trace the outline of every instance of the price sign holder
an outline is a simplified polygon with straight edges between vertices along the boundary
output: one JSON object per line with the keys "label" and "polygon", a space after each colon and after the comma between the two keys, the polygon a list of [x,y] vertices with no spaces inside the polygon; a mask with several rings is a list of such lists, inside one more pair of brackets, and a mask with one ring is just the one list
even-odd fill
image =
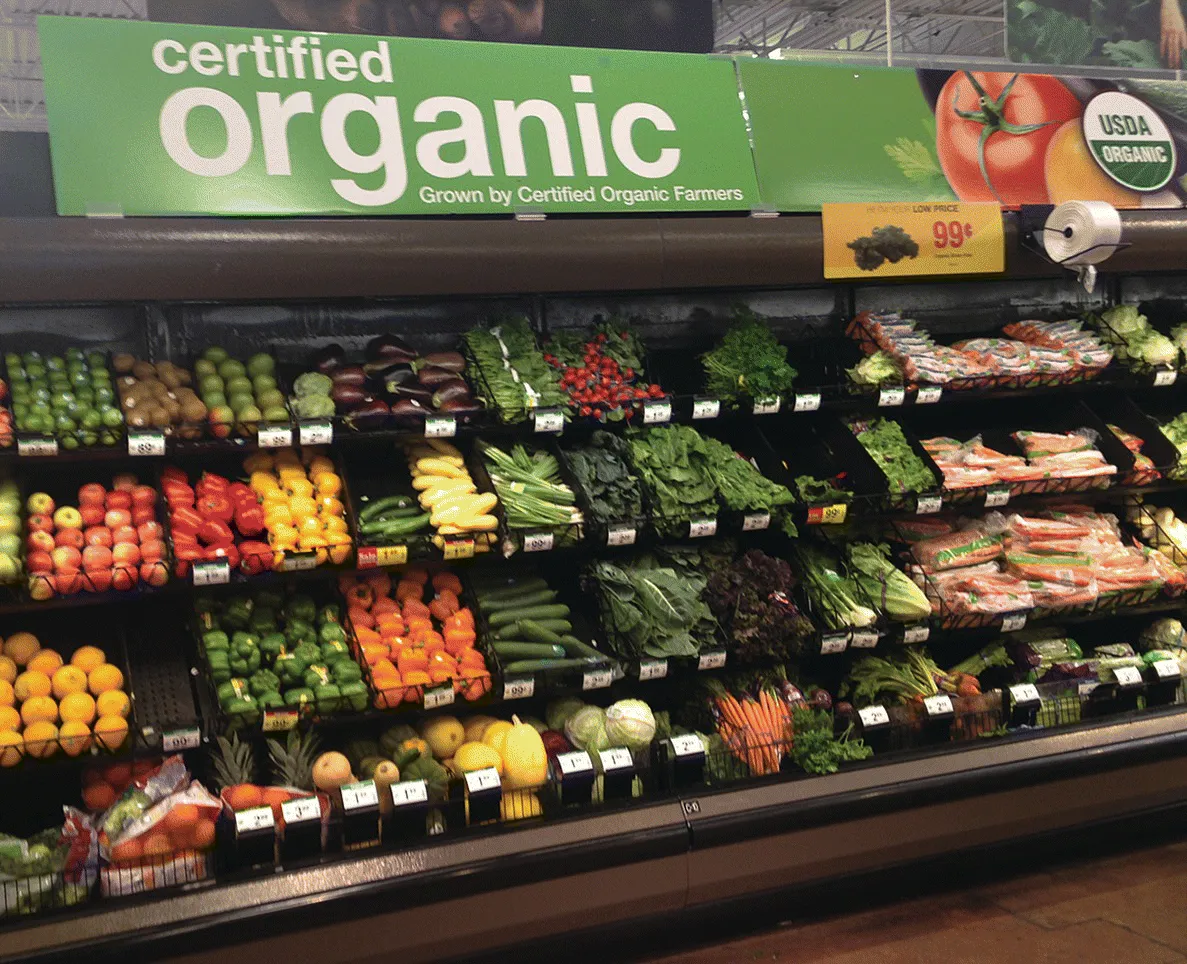
{"label": "price sign holder", "polygon": [[862,738],[875,754],[886,752],[891,749],[891,741],[892,725],[888,710],[882,704],[864,707],[857,711]]}
{"label": "price sign holder", "polygon": [[1006,717],[1011,727],[1036,725],[1037,712],[1041,709],[1041,696],[1034,684],[1019,684],[1010,687],[1004,691]]}
{"label": "price sign holder", "polygon": [[670,737],[662,745],[667,752],[671,767],[670,772],[673,790],[701,785],[704,781],[704,773],[706,757],[705,747],[699,737],[694,734]]}
{"label": "price sign holder", "polygon": [[717,419],[720,415],[722,403],[716,397],[702,396],[695,396],[693,400],[691,418],[695,420]]}
{"label": "price sign holder", "polygon": [[672,415],[672,405],[669,399],[643,401],[643,424],[647,425],[658,424],[665,424],[671,421]]}
{"label": "price sign holder", "polygon": [[502,794],[501,783],[497,772],[492,768],[465,774],[464,782],[466,798],[468,802],[469,817],[468,821],[471,826],[500,820]]}
{"label": "price sign holder", "polygon": [[271,807],[261,806],[233,813],[234,838],[233,861],[236,867],[243,869],[251,867],[275,863],[277,839],[276,828]]}
{"label": "price sign holder", "polygon": [[166,452],[166,441],[163,431],[157,430],[129,430],[127,438],[129,456],[142,457],[164,456]]}
{"label": "price sign holder", "polygon": [[382,829],[384,845],[398,845],[424,838],[427,833],[427,821],[430,808],[427,783],[423,780],[394,783],[389,789],[391,806],[385,806]]}
{"label": "price sign holder", "polygon": [[931,743],[946,743],[951,741],[951,730],[956,718],[955,706],[951,697],[946,694],[941,694],[924,700],[924,720],[923,729],[925,736],[925,741]]}
{"label": "price sign holder", "polygon": [[1174,659],[1157,660],[1147,668],[1146,675],[1148,682],[1146,693],[1146,706],[1163,706],[1175,704],[1182,681],[1182,670],[1178,660]]}
{"label": "price sign holder", "polygon": [[314,858],[321,854],[323,843],[323,814],[321,800],[315,795],[310,797],[291,800],[281,805],[284,824],[279,843],[281,862],[286,863]]}
{"label": "price sign holder", "polygon": [[822,399],[820,393],[796,394],[793,408],[796,413],[812,412],[820,410]]}
{"label": "price sign holder", "polygon": [[632,787],[636,774],[636,769],[633,757],[629,749],[619,747],[598,752],[603,772],[603,802],[627,800],[632,798]]}
{"label": "price sign holder", "polygon": [[374,845],[380,842],[380,811],[378,795],[378,788],[372,780],[343,786],[339,792],[343,810],[343,821],[342,825],[343,845],[345,849],[357,849]]}
{"label": "price sign holder", "polygon": [[538,434],[549,434],[560,435],[564,429],[564,414],[560,408],[540,408],[533,411],[533,424],[534,432]]}
{"label": "price sign holder", "polygon": [[563,806],[587,805],[591,802],[596,773],[592,760],[586,751],[558,754],[554,762],[554,778],[559,788],[561,801]]}

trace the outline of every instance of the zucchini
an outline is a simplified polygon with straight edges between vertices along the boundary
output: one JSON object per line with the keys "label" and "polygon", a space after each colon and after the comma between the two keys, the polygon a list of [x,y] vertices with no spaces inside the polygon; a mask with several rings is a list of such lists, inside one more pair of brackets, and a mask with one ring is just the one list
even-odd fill
{"label": "zucchini", "polygon": [[534,620],[559,619],[567,618],[570,614],[568,605],[556,604],[554,605],[539,605],[500,611],[489,616],[488,623],[492,629],[525,619]]}
{"label": "zucchini", "polygon": [[551,659],[559,659],[567,657],[564,648],[558,645],[513,641],[496,641],[490,646],[500,658],[514,660]]}
{"label": "zucchini", "polygon": [[584,657],[608,662],[608,656],[591,645],[578,639],[571,635],[566,634],[561,636],[561,644],[569,657]]}
{"label": "zucchini", "polygon": [[486,590],[479,588],[479,596],[480,602],[495,602],[518,596],[528,592],[534,592],[549,588],[548,583],[542,578],[535,577],[521,580],[509,586],[502,579],[497,583],[490,584],[500,587]]}
{"label": "zucchini", "polygon": [[426,513],[419,513],[415,516],[393,519],[380,522],[371,522],[359,527],[360,535],[373,536],[391,536],[411,534],[424,528],[429,525],[431,516]]}
{"label": "zucchini", "polygon": [[593,664],[587,659],[536,659],[532,660],[520,660],[509,663],[504,666],[504,673],[524,673],[564,668],[588,667]]}
{"label": "zucchini", "polygon": [[561,636],[554,632],[545,628],[533,620],[529,619],[521,619],[516,622],[521,629],[524,639],[544,644],[552,645],[562,649],[563,656],[563,642]]}
{"label": "zucchini", "polygon": [[[555,619],[551,620],[537,620],[536,624],[555,633],[569,633],[572,629],[572,623],[566,619]],[[516,639],[523,638],[520,633],[520,623],[517,622],[500,627],[494,634],[496,639]]]}
{"label": "zucchini", "polygon": [[417,505],[412,497],[405,495],[396,495],[383,498],[368,504],[358,513],[359,522],[368,521],[386,509],[405,509]]}
{"label": "zucchini", "polygon": [[493,600],[479,596],[479,605],[483,612],[490,613],[527,606],[548,604],[554,601],[557,595],[556,591],[550,589],[522,591],[519,595]]}

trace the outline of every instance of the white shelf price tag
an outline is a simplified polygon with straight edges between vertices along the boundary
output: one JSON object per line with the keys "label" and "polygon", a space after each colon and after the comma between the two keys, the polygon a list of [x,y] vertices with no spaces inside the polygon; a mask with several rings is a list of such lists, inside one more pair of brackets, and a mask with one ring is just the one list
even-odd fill
{"label": "white shelf price tag", "polygon": [[393,806],[398,808],[428,802],[427,782],[422,779],[391,784],[390,789]]}
{"label": "white shelf price tag", "polygon": [[928,698],[924,700],[925,711],[929,717],[941,717],[954,714],[954,707],[951,698],[946,694],[940,694]]}
{"label": "white shelf price tag", "polygon": [[650,401],[644,402],[643,411],[643,423],[647,425],[667,423],[671,421],[672,413],[672,406],[670,401]]}
{"label": "white shelf price tag", "polygon": [[583,675],[583,680],[582,687],[583,691],[606,688],[611,686],[613,679],[613,671],[609,668],[605,668],[586,671]]}
{"label": "white shelf price tag", "polygon": [[1177,371],[1174,369],[1161,368],[1155,372],[1153,385],[1156,387],[1168,387],[1174,385],[1177,379]]}
{"label": "white shelf price tag", "polygon": [[879,633],[872,631],[866,631],[862,632],[854,632],[851,637],[850,646],[855,649],[872,649],[877,646],[879,639]]}
{"label": "white shelf price tag", "polygon": [[343,786],[340,791],[344,810],[349,811],[378,807],[378,790],[374,781],[369,780]]}
{"label": "white shelf price tag", "polygon": [[844,652],[848,645],[848,634],[844,633],[825,634],[821,641],[821,655],[828,655],[838,654]]}
{"label": "white shelf price tag", "polygon": [[564,426],[564,415],[559,409],[539,409],[534,412],[534,431],[538,434],[559,434],[563,432]]}
{"label": "white shelf price tag", "polygon": [[942,386],[930,385],[920,387],[917,393],[916,402],[917,405],[935,404],[941,401],[943,390]]}
{"label": "white shelf price tag", "polygon": [[286,825],[316,821],[320,821],[322,816],[321,802],[317,796],[303,798],[286,801],[281,805],[282,817]]}
{"label": "white shelf price tag", "polygon": [[904,629],[903,639],[904,643],[909,644],[926,642],[929,638],[930,634],[930,625],[925,623],[913,626],[909,626]]}
{"label": "white shelf price tag", "polygon": [[694,733],[670,737],[670,743],[676,757],[684,757],[704,754],[705,750],[704,745],[700,737]]}
{"label": "white shelf price tag", "polygon": [[525,677],[509,678],[504,681],[504,687],[503,696],[504,700],[526,699],[534,696],[534,677]]}
{"label": "white shelf price tag", "polygon": [[229,563],[225,561],[215,561],[211,562],[195,562],[192,566],[192,583],[196,587],[228,584],[230,580],[230,570]]}
{"label": "white shelf price tag", "polygon": [[717,529],[717,519],[696,520],[691,521],[689,527],[689,538],[697,538],[710,537],[716,535]]}
{"label": "white shelf price tag", "polygon": [[1018,684],[1010,687],[1010,693],[1012,701],[1016,706],[1023,705],[1037,704],[1042,701],[1036,686],[1033,684]]}
{"label": "white shelf price tag", "polygon": [[779,396],[759,398],[754,399],[752,413],[755,415],[763,415],[776,414],[780,412],[782,405],[782,398]]}
{"label": "white shelf price tag", "polygon": [[593,771],[593,763],[587,751],[576,751],[567,753],[558,754],[556,758],[558,767],[561,773],[566,776]]}
{"label": "white shelf price tag", "polygon": [[637,538],[637,532],[634,527],[626,526],[612,526],[607,531],[607,546],[613,547],[635,545]]}
{"label": "white shelf price tag", "polygon": [[551,551],[554,546],[554,534],[550,532],[542,532],[525,534],[523,538],[523,551],[526,553]]}
{"label": "white shelf price tag", "polygon": [[647,681],[665,678],[668,673],[668,661],[665,659],[652,659],[650,660],[641,660],[639,666],[639,681]]}
{"label": "white shelf price tag", "polygon": [[239,834],[267,830],[275,827],[274,815],[270,806],[260,806],[235,812],[235,818],[236,832]]}
{"label": "white shelf price tag", "polygon": [[698,662],[698,671],[706,671],[724,668],[727,662],[727,653],[724,651],[718,651],[700,654]]}
{"label": "white shelf price tag", "polygon": [[1178,660],[1173,658],[1156,660],[1152,665],[1156,674],[1159,679],[1176,679],[1181,678],[1182,672],[1181,666]]}
{"label": "white shelf price tag", "polygon": [[715,419],[719,417],[721,408],[721,403],[719,399],[713,398],[694,399],[692,410],[692,420],[698,420]]}
{"label": "white shelf price tag", "polygon": [[1122,687],[1129,687],[1141,685],[1142,681],[1142,677],[1138,668],[1131,666],[1116,667],[1113,671],[1117,684]]}
{"label": "white shelf price tag", "polygon": [[1025,627],[1027,620],[1027,613],[1016,613],[1003,617],[1001,628],[1001,632],[1011,632],[1020,630]]}
{"label": "white shelf price tag", "polygon": [[316,553],[298,553],[286,553],[280,567],[280,571],[287,572],[309,571],[318,567],[318,559]]}
{"label": "white shelf price tag", "polygon": [[1010,497],[1010,490],[1008,486],[997,487],[991,488],[986,492],[984,504],[986,508],[994,508],[1003,507],[1008,504]]}
{"label": "white shelf price tag", "polygon": [[433,689],[426,690],[424,694],[424,705],[425,709],[432,709],[453,704],[455,695],[453,686],[450,684]]}
{"label": "white shelf price tag", "polygon": [[466,773],[465,777],[466,787],[469,793],[473,794],[501,788],[501,781],[497,770],[492,767]]}
{"label": "white shelf price tag", "polygon": [[302,446],[325,445],[332,444],[334,435],[332,422],[326,421],[303,422],[299,424],[298,440]]}
{"label": "white shelf price tag", "polygon": [[198,748],[201,743],[200,730],[196,727],[164,732],[162,736],[162,750],[166,753],[173,753]]}
{"label": "white shelf price tag", "polygon": [[904,404],[906,396],[906,389],[901,387],[894,387],[884,388],[879,391],[878,404],[879,407],[898,407]]}
{"label": "white shelf price tag", "polygon": [[820,393],[807,393],[795,395],[794,412],[798,413],[807,412],[813,412],[820,409],[822,399]]}
{"label": "white shelf price tag", "polygon": [[876,705],[862,708],[858,712],[859,719],[863,728],[869,729],[890,724],[890,719],[887,709],[881,705]]}
{"label": "white shelf price tag", "polygon": [[936,493],[931,495],[921,495],[917,496],[916,514],[921,515],[938,513],[942,507],[942,497]]}
{"label": "white shelf price tag", "polygon": [[158,431],[141,431],[129,430],[127,439],[129,456],[146,457],[162,456],[166,454],[166,444],[164,432]]}
{"label": "white shelf price tag", "polygon": [[277,426],[262,426],[258,428],[257,439],[260,448],[280,448],[291,447],[293,443],[293,438],[291,426]]}
{"label": "white shelf price tag", "polygon": [[599,751],[599,755],[603,770],[609,771],[634,768],[633,756],[629,750],[623,747],[617,747]]}
{"label": "white shelf price tag", "polygon": [[58,455],[58,442],[54,439],[35,438],[31,439],[18,439],[17,447],[19,457],[50,457]]}
{"label": "white shelf price tag", "polygon": [[771,521],[771,516],[769,512],[756,512],[747,514],[743,517],[742,528],[743,531],[759,531],[769,529]]}
{"label": "white shelf price tag", "polygon": [[450,415],[433,415],[425,417],[425,438],[435,438],[454,437],[457,433],[457,421],[455,417]]}

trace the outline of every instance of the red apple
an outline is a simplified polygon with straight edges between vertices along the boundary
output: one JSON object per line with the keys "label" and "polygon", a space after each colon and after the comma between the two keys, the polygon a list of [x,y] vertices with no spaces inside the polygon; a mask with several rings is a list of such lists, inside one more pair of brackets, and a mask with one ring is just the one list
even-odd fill
{"label": "red apple", "polygon": [[141,506],[150,507],[155,505],[158,496],[156,491],[153,487],[145,485],[140,485],[133,489],[131,494],[133,506]]}
{"label": "red apple", "polygon": [[51,573],[53,570],[53,561],[50,553],[38,550],[29,553],[26,559],[26,568],[31,573]]}
{"label": "red apple", "polygon": [[113,480],[113,489],[117,491],[130,493],[139,483],[136,476],[130,473],[126,473],[115,476]]}
{"label": "red apple", "polygon": [[60,595],[71,595],[82,591],[86,586],[81,572],[76,571],[59,572],[56,576],[57,590]]}
{"label": "red apple", "polygon": [[114,542],[111,531],[102,525],[98,525],[86,529],[84,533],[84,539],[87,546],[101,546],[110,548]]}
{"label": "red apple", "polygon": [[58,546],[51,532],[43,530],[35,530],[28,535],[26,541],[26,547],[30,552],[39,551],[49,554]]}
{"label": "red apple", "polygon": [[103,525],[105,514],[105,508],[101,505],[89,504],[81,507],[79,511],[85,528],[91,528]]}
{"label": "red apple", "polygon": [[112,586],[116,589],[122,591],[127,591],[135,588],[138,581],[139,571],[137,567],[116,566],[113,572]]}
{"label": "red apple", "polygon": [[28,517],[26,521],[26,526],[29,531],[45,531],[51,533],[54,531],[54,523],[51,515],[39,514],[33,514]]}
{"label": "red apple", "polygon": [[78,509],[71,506],[62,506],[54,512],[53,519],[55,526],[59,529],[81,529],[83,526],[83,520]]}
{"label": "red apple", "polygon": [[113,491],[107,493],[105,501],[106,508],[109,510],[119,509],[130,510],[133,503],[130,491]]}
{"label": "red apple", "polygon": [[127,526],[131,524],[131,514],[129,510],[125,509],[110,509],[105,513],[104,524],[113,531],[122,526]]}
{"label": "red apple", "polygon": [[105,592],[111,589],[113,577],[113,570],[110,568],[102,569],[89,569],[85,570],[85,577],[89,589],[94,592],[99,593]]}
{"label": "red apple", "polygon": [[141,554],[140,549],[136,544],[130,543],[117,543],[114,547],[111,553],[113,560],[116,565],[138,565],[141,560]]}
{"label": "red apple", "polygon": [[154,587],[159,587],[165,585],[168,580],[168,572],[167,568],[163,563],[159,562],[144,562],[140,568],[140,577],[143,582]]}
{"label": "red apple", "polygon": [[81,564],[81,554],[77,548],[66,546],[60,546],[54,550],[51,556],[55,569],[58,573],[71,572],[77,572]]}
{"label": "red apple", "polygon": [[159,540],[148,540],[141,543],[140,549],[142,561],[151,562],[157,562],[164,558],[165,550],[165,545],[163,541]]}
{"label": "red apple", "polygon": [[140,542],[144,543],[155,540],[162,540],[164,536],[164,530],[160,523],[153,521],[138,525],[137,532]]}
{"label": "red apple", "polygon": [[129,525],[123,525],[113,530],[113,540],[115,544],[129,543],[130,544],[137,544],[139,540],[136,529]]}
{"label": "red apple", "polygon": [[56,546],[68,546],[81,550],[85,544],[85,540],[81,530],[72,528],[58,530],[55,536],[55,542]]}
{"label": "red apple", "polygon": [[90,545],[82,551],[82,567],[87,570],[96,569],[108,569],[112,567],[114,559],[111,549],[98,545]]}
{"label": "red apple", "polygon": [[82,486],[79,491],[78,500],[80,508],[84,506],[98,506],[103,507],[106,494],[105,488],[101,485],[97,483],[91,483]]}
{"label": "red apple", "polygon": [[53,597],[57,591],[57,582],[55,576],[48,574],[35,574],[30,576],[29,583],[29,593],[31,598],[38,601],[43,601]]}

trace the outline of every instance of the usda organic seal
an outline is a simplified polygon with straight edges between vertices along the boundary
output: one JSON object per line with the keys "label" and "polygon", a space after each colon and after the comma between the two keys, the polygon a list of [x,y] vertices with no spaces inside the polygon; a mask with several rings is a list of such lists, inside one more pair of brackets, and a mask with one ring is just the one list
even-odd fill
{"label": "usda organic seal", "polygon": [[1083,119],[1084,135],[1096,161],[1108,176],[1123,186],[1138,191],[1153,191],[1162,188],[1171,179],[1176,163],[1175,146],[1167,126],[1154,110],[1136,97],[1117,91],[1108,91],[1095,96],[1085,108]]}

